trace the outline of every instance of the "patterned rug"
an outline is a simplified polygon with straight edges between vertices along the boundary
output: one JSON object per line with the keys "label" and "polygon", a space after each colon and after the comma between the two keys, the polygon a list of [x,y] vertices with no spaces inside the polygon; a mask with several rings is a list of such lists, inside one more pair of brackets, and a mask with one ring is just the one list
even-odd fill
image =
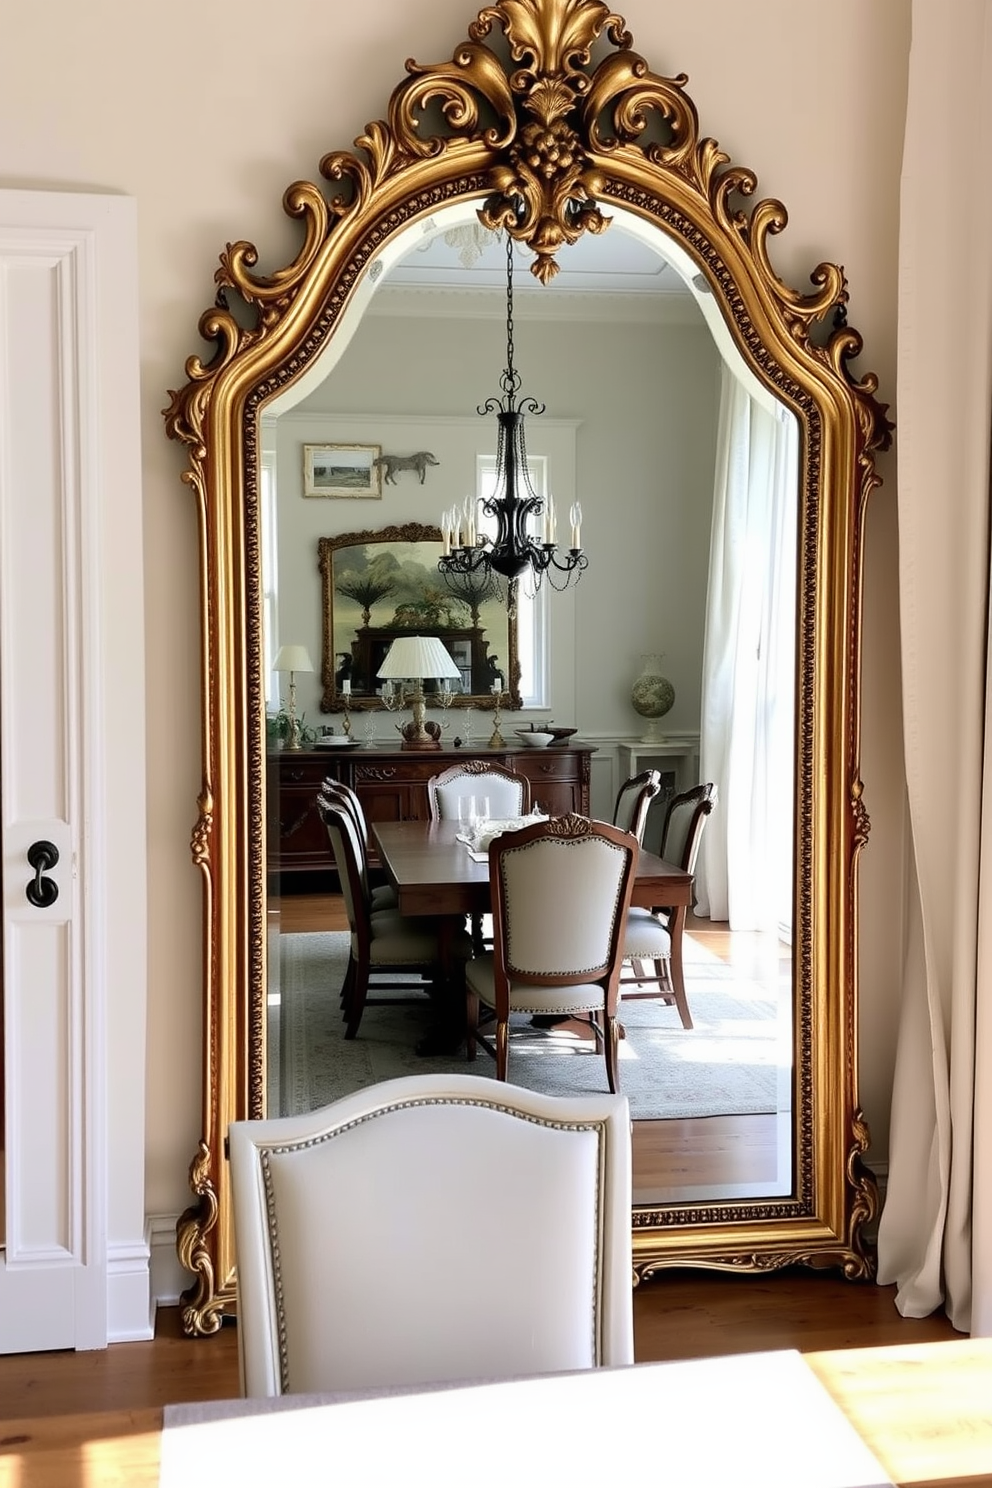
{"label": "patterned rug", "polygon": [[[687,993],[695,1027],[685,1031],[675,1008],[651,1000],[625,1001],[620,1016],[626,1035],[620,1042],[620,1089],[629,1098],[633,1120],[769,1112],[789,1108],[790,1033],[774,998],[695,943],[687,944],[685,965]],[[409,1005],[376,1007],[368,1003],[356,1040],[346,1041],[338,1000],[349,953],[346,932],[283,935],[279,941],[279,990],[270,997],[269,1062],[269,1112],[287,1114],[313,1109],[373,1083],[411,1073],[495,1073],[492,1058],[480,1047],[475,1064],[469,1066],[463,1051],[456,1057],[418,1058],[413,1048],[430,1021],[430,1006],[424,993]],[[525,1015],[511,1023],[508,1079],[516,1084],[558,1095],[607,1091],[604,1057],[594,1044],[570,1032],[534,1030]]]}

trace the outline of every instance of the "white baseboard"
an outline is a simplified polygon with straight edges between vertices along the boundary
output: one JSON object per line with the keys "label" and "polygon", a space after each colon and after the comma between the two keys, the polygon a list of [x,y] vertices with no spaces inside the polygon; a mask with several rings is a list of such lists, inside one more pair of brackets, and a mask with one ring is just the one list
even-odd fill
{"label": "white baseboard", "polygon": [[150,1252],[147,1239],[130,1244],[112,1244],[108,1247],[107,1266],[107,1342],[114,1343],[152,1339],[154,1335],[153,1318],[150,1296]]}
{"label": "white baseboard", "polygon": [[153,1318],[155,1307],[178,1305],[181,1293],[191,1285],[194,1279],[193,1274],[180,1264],[176,1250],[176,1235],[177,1215],[156,1215],[147,1217],[146,1230],[149,1241],[151,1258],[150,1279],[150,1295]]}

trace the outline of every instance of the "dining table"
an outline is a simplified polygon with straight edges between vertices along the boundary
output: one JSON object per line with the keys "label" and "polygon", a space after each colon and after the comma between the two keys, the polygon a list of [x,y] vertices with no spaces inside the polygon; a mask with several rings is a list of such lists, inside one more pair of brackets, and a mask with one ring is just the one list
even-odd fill
{"label": "dining table", "polygon": [[[492,911],[488,859],[484,854],[475,854],[464,840],[465,828],[454,820],[420,821],[371,821],[370,830],[381,868],[396,892],[400,913],[409,916],[458,917],[470,914],[484,914]],[[684,916],[692,903],[693,875],[640,847],[638,854],[631,903],[648,908],[670,907]]]}
{"label": "dining table", "polygon": [[[488,855],[473,851],[463,825],[455,820],[371,821],[370,832],[381,868],[396,893],[400,914],[437,918],[440,924],[441,960],[445,960],[449,936],[466,915],[482,915],[492,912]],[[631,902],[638,907],[671,909],[671,961],[673,978],[683,978],[681,926],[693,901],[693,874],[658,857],[640,846],[638,852]]]}
{"label": "dining table", "polygon": [[[906,1488],[992,1484],[992,1340],[963,1338],[959,1341],[838,1350],[805,1354],[751,1354],[595,1371],[550,1380],[480,1386],[333,1405],[306,1397],[212,1402],[0,1421],[0,1488],[64,1488],[68,1485],[120,1483],[128,1488],[169,1488],[198,1479],[270,1488],[277,1483],[314,1481],[315,1463],[352,1485],[367,1481],[362,1468],[378,1483],[412,1481],[419,1462],[433,1461],[432,1482],[505,1482],[505,1458],[478,1451],[479,1420],[514,1420],[519,1444],[525,1417],[534,1423],[537,1443],[556,1438],[559,1481],[582,1482],[596,1434],[584,1429],[546,1431],[547,1422],[596,1419],[614,1422],[613,1434],[601,1433],[607,1443],[625,1442],[634,1470],[618,1473],[615,1453],[608,1472],[593,1481],[642,1482],[657,1477],[660,1462],[670,1482],[773,1485],[893,1483]],[[713,1430],[715,1398],[737,1413],[733,1428],[720,1413],[720,1430]],[[418,1459],[417,1431],[433,1450]],[[465,1456],[456,1449],[461,1432],[469,1439]]]}
{"label": "dining table", "polygon": [[[473,851],[463,824],[454,820],[435,820],[371,821],[370,833],[382,871],[395,891],[400,914],[436,918],[439,922],[442,961],[447,959],[446,948],[453,930],[468,915],[483,915],[492,912],[488,854]],[[671,909],[671,961],[673,978],[682,978],[682,935],[679,930],[693,901],[693,874],[658,857],[640,846],[638,852],[631,903],[641,907]]]}

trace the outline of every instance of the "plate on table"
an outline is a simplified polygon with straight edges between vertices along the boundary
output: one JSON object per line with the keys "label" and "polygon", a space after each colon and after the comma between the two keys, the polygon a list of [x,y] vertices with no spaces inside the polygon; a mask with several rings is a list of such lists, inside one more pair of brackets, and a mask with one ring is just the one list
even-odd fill
{"label": "plate on table", "polygon": [[361,741],[353,739],[347,736],[322,736],[313,741],[313,748],[346,749],[359,747]]}

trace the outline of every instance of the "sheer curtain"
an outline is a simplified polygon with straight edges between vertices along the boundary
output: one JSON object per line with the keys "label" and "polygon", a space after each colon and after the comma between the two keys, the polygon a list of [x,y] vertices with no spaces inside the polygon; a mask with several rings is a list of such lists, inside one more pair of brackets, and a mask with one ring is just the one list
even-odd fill
{"label": "sheer curtain", "polygon": [[700,778],[717,783],[719,802],[701,842],[697,879],[697,913],[730,923],[732,929],[783,931],[791,917],[797,484],[797,436],[795,418],[756,399],[730,368],[723,364],[704,648],[700,754]]}
{"label": "sheer curtain", "polygon": [[897,408],[900,608],[908,810],[912,847],[905,910],[907,927],[886,1198],[879,1231],[879,1280],[897,1283],[897,1307],[906,1315],[923,1316],[943,1303],[954,1325],[977,1334],[992,1334],[992,723],[988,677],[989,444],[992,427],[992,208],[987,178],[992,148],[992,15],[983,0],[962,0],[948,8],[914,0],[901,200]]}

